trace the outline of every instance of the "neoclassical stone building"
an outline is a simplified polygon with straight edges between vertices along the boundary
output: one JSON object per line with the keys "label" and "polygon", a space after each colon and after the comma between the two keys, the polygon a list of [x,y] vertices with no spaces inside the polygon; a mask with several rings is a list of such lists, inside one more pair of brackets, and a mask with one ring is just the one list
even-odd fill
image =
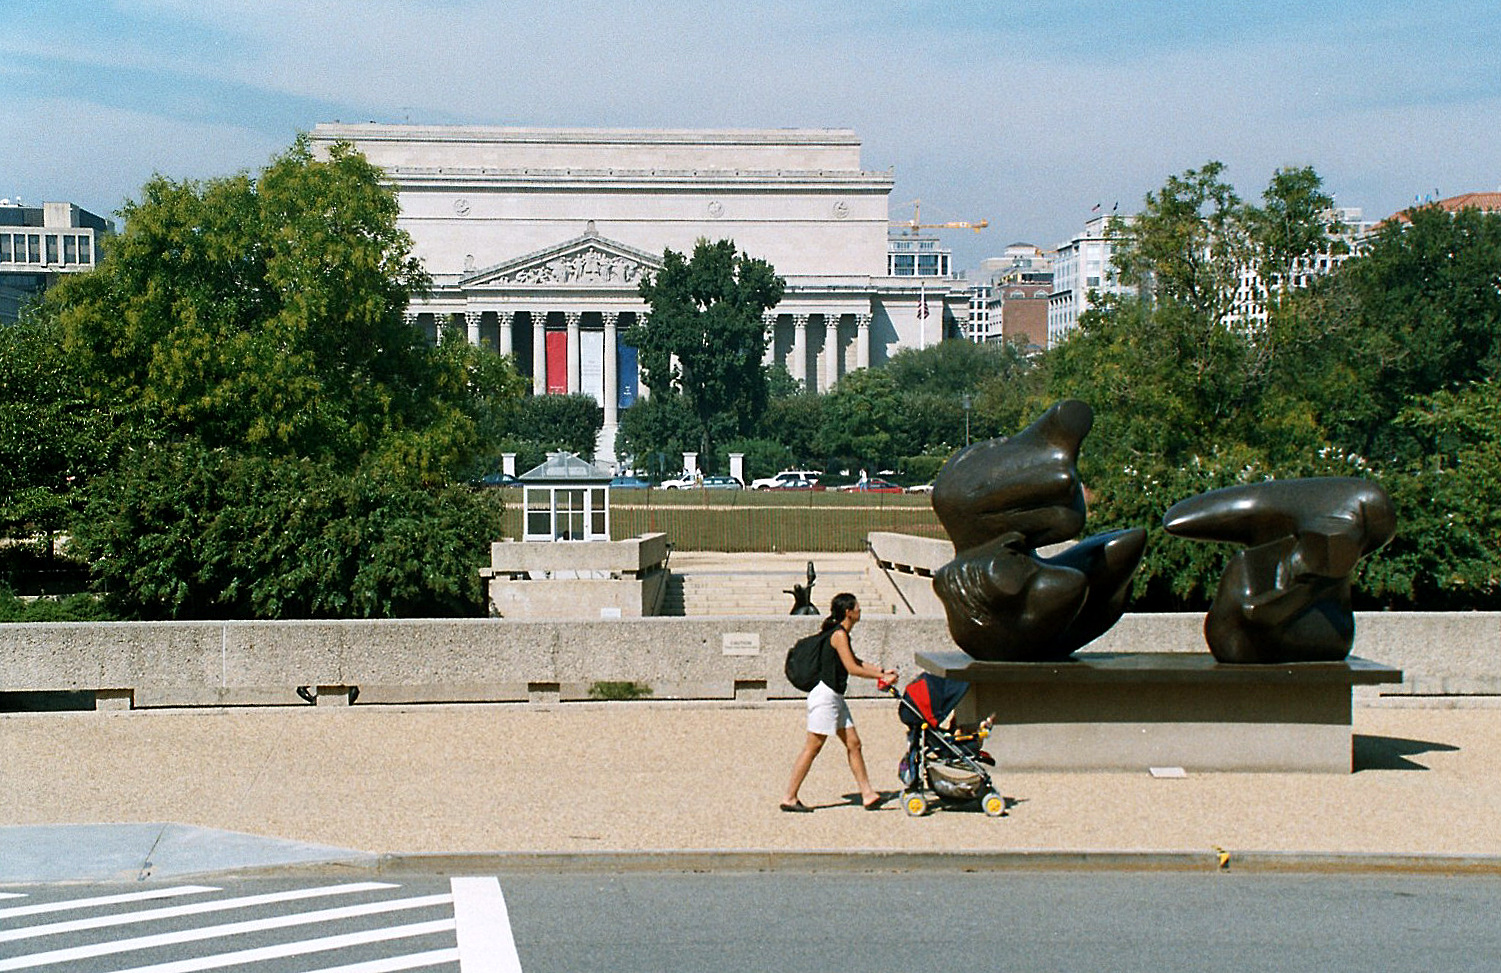
{"label": "neoclassical stone building", "polygon": [[964,294],[950,278],[887,277],[889,171],[862,170],[858,137],[850,130],[599,130],[332,123],[314,127],[314,146],[349,141],[384,170],[400,195],[401,221],[434,281],[433,293],[412,307],[415,323],[433,333],[446,321],[462,321],[470,341],[512,355],[538,394],[583,391],[601,401],[606,414],[599,458],[611,460],[619,412],[647,392],[638,382],[635,352],[618,337],[647,308],[636,291],[641,276],[657,270],[665,247],[689,253],[698,238],[733,239],[741,250],[770,262],[789,284],[783,302],[767,316],[769,361],[780,362],[811,389],[828,390],[846,371],[879,365],[900,348],[920,347],[957,333],[955,316],[965,314]]}

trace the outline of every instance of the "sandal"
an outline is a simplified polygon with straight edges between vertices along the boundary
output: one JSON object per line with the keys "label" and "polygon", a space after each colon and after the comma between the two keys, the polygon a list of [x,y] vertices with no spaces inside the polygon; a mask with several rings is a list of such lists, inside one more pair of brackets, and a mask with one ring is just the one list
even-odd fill
{"label": "sandal", "polygon": [[792,803],[780,803],[780,811],[791,813],[812,813],[813,809],[805,805],[799,800]]}

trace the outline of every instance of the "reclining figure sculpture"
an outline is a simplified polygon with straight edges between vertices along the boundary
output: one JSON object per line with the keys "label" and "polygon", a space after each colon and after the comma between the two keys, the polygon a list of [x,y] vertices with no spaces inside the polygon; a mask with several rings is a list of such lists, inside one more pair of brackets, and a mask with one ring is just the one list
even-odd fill
{"label": "reclining figure sculpture", "polygon": [[934,483],[932,506],[957,550],[955,559],[934,572],[934,589],[945,607],[949,630],[956,644],[973,658],[990,661],[1060,661],[1108,630],[1122,615],[1132,576],[1144,552],[1147,531],[1138,527],[1093,536],[1052,557],[1037,556],[1036,548],[1076,538],[1083,529],[1086,507],[1076,464],[1080,445],[1092,426],[1093,412],[1083,401],[1067,400],[1057,403],[1029,427],[1011,438],[983,441],[964,448],[947,462]]}
{"label": "reclining figure sculpture", "polygon": [[1386,491],[1377,484],[1357,478],[1312,478],[1258,483],[1215,490],[1177,503],[1166,512],[1163,524],[1168,533],[1194,539],[1237,542],[1248,546],[1232,555],[1205,621],[1205,638],[1215,659],[1227,663],[1336,662],[1346,659],[1353,645],[1354,619],[1350,597],[1350,575],[1359,559],[1389,542],[1395,531],[1395,512]]}

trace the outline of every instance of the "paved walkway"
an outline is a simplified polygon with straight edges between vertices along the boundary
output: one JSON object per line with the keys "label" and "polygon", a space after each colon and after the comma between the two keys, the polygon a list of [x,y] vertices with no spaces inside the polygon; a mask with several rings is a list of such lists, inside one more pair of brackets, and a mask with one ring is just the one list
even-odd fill
{"label": "paved walkway", "polygon": [[[954,809],[910,819],[895,801],[873,814],[860,809],[837,741],[819,758],[801,794],[815,814],[782,814],[776,805],[803,733],[801,702],[760,704],[634,702],[598,703],[210,710],[0,715],[0,882],[48,878],[39,842],[52,841],[53,857],[87,858],[88,841],[54,825],[167,822],[294,842],[266,847],[265,856],[306,861],[375,854],[684,852],[1149,853],[1208,856],[1219,846],[1234,855],[1457,856],[1501,868],[1501,709],[1358,708],[1355,712],[1357,772],[1350,775],[1207,774],[1164,780],[1142,773],[996,774],[1000,791],[1014,803],[1004,819]],[[151,859],[150,848],[187,849],[187,863],[232,868],[256,858],[245,838],[189,836],[158,828],[84,832],[128,844],[110,875]],[[853,702],[876,786],[894,793],[903,732],[889,699]]]}

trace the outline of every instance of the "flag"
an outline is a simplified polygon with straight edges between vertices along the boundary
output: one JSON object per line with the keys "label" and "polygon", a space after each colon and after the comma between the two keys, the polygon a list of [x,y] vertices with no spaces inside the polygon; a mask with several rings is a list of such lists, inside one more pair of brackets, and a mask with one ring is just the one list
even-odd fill
{"label": "flag", "polygon": [[1097,202],[1092,208],[1091,211],[1092,213],[1100,211],[1102,203]]}
{"label": "flag", "polygon": [[1113,205],[1112,209],[1112,213],[1118,212],[1119,204],[1117,200]]}
{"label": "flag", "polygon": [[920,321],[929,318],[929,310],[925,290],[925,283],[920,286],[920,296],[917,311],[917,317]]}

